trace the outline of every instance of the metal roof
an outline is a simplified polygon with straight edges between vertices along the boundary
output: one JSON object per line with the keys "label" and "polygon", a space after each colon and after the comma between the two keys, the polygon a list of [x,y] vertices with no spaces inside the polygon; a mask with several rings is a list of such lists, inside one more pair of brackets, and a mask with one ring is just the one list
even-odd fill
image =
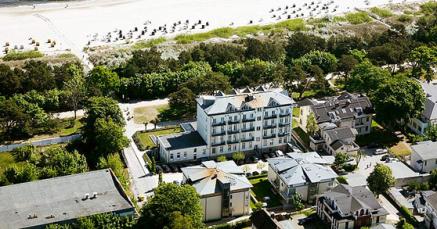
{"label": "metal roof", "polygon": [[166,148],[168,150],[174,150],[188,148],[198,147],[202,146],[206,146],[206,143],[197,131],[194,131],[190,132],[185,132],[168,135],[166,135],[158,137],[162,143],[162,146]]}
{"label": "metal roof", "polygon": [[411,147],[415,153],[416,153],[423,159],[421,160],[437,159],[437,142],[427,141],[422,141],[424,142],[419,142],[415,145],[412,145]]}
{"label": "metal roof", "polygon": [[[135,213],[134,207],[123,191],[116,178],[109,169],[95,171],[53,178],[0,187],[0,228],[21,228],[38,226],[65,221],[101,213],[121,211]],[[91,198],[94,192],[98,193],[96,198]],[[84,199],[86,193],[90,194],[88,199]]]}

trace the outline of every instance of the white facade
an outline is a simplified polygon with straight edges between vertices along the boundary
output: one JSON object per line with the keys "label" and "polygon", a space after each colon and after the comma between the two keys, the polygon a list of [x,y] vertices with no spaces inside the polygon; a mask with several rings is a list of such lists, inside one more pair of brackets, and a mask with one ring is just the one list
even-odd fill
{"label": "white facade", "polygon": [[425,142],[419,142],[415,145],[411,146],[412,150],[410,164],[413,169],[418,172],[428,173],[437,168],[437,142],[427,141],[423,141]]}

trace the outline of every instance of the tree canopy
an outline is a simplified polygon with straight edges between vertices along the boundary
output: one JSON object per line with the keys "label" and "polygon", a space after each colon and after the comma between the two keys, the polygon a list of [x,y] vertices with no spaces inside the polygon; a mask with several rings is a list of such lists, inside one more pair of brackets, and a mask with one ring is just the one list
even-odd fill
{"label": "tree canopy", "polygon": [[368,184],[369,188],[375,195],[379,196],[379,195],[384,193],[391,187],[395,184],[395,180],[389,167],[383,164],[377,164],[375,167],[373,172],[371,172],[367,179]]}

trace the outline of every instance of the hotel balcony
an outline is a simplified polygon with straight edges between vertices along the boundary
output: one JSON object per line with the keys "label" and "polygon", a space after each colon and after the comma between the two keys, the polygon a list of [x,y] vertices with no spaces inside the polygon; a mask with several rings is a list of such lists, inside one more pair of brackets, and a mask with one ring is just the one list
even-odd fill
{"label": "hotel balcony", "polygon": [[285,132],[280,132],[282,133],[278,133],[278,137],[281,137],[289,135],[291,133]]}
{"label": "hotel balcony", "polygon": [[273,124],[263,125],[263,129],[270,129],[278,127],[277,126],[277,124],[275,123]]}
{"label": "hotel balcony", "polygon": [[256,130],[255,129],[253,126],[252,127],[244,128],[241,129],[241,132],[248,132]]}
{"label": "hotel balcony", "polygon": [[212,131],[211,136],[221,136],[226,134],[226,131],[221,131],[219,132],[213,132]]}
{"label": "hotel balcony", "polygon": [[233,120],[228,120],[228,122],[226,123],[231,124],[235,124],[240,122],[240,119],[236,120],[232,119]]}
{"label": "hotel balcony", "polygon": [[276,118],[279,116],[277,114],[274,114],[270,115],[264,116],[264,119],[271,119]]}
{"label": "hotel balcony", "polygon": [[253,135],[252,137],[244,138],[241,139],[241,142],[247,142],[255,140],[254,139]]}
{"label": "hotel balcony", "polygon": [[239,142],[239,139],[231,139],[233,140],[229,140],[228,139],[227,144],[234,144]]}
{"label": "hotel balcony", "polygon": [[273,134],[269,135],[263,135],[263,137],[261,138],[266,139],[276,138],[276,134]]}
{"label": "hotel balcony", "polygon": [[282,117],[290,116],[291,114],[291,112],[287,112],[285,113],[280,113],[279,116]]}
{"label": "hotel balcony", "polygon": [[247,118],[243,118],[242,121],[243,122],[250,122],[255,121],[256,118],[254,117],[245,117]]}
{"label": "hotel balcony", "polygon": [[227,131],[228,134],[233,134],[238,133],[241,131],[238,129],[235,130],[233,129]]}
{"label": "hotel balcony", "polygon": [[214,123],[213,121],[212,126],[219,126],[226,125],[226,122],[224,121],[219,121],[221,122],[216,122]]}
{"label": "hotel balcony", "polygon": [[212,141],[211,146],[219,146],[227,144],[226,143],[226,141],[222,141],[218,142],[213,142]]}
{"label": "hotel balcony", "polygon": [[287,126],[291,124],[290,122],[279,122],[278,125],[281,126]]}

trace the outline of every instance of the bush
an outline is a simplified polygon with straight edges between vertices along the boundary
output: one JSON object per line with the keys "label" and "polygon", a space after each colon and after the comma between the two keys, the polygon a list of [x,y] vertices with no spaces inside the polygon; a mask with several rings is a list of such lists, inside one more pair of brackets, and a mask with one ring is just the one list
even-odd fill
{"label": "bush", "polygon": [[348,183],[345,177],[341,176],[339,176],[338,178],[337,176],[337,181],[341,184],[348,184]]}
{"label": "bush", "polygon": [[413,16],[404,14],[402,16],[401,14],[398,18],[398,21],[403,22],[411,22],[413,18]]}
{"label": "bush", "polygon": [[404,206],[400,206],[399,211],[405,218],[409,223],[415,226],[419,223],[418,222],[409,209],[408,209]]}
{"label": "bush", "polygon": [[388,9],[384,9],[376,7],[374,7],[370,9],[370,13],[371,11],[372,13],[377,15],[382,18],[384,18],[392,16],[394,14]]}
{"label": "bush", "polygon": [[357,166],[355,165],[349,164],[345,164],[343,167],[344,170],[348,172],[351,172],[355,170]]}
{"label": "bush", "polygon": [[26,51],[22,52],[16,51],[11,51],[3,57],[3,61],[21,60],[33,58],[37,58],[45,56],[40,52],[38,51]]}
{"label": "bush", "polygon": [[354,13],[349,13],[345,15],[346,20],[350,23],[355,25],[358,24],[366,23],[371,21],[372,20],[369,15],[365,12],[358,12]]}

